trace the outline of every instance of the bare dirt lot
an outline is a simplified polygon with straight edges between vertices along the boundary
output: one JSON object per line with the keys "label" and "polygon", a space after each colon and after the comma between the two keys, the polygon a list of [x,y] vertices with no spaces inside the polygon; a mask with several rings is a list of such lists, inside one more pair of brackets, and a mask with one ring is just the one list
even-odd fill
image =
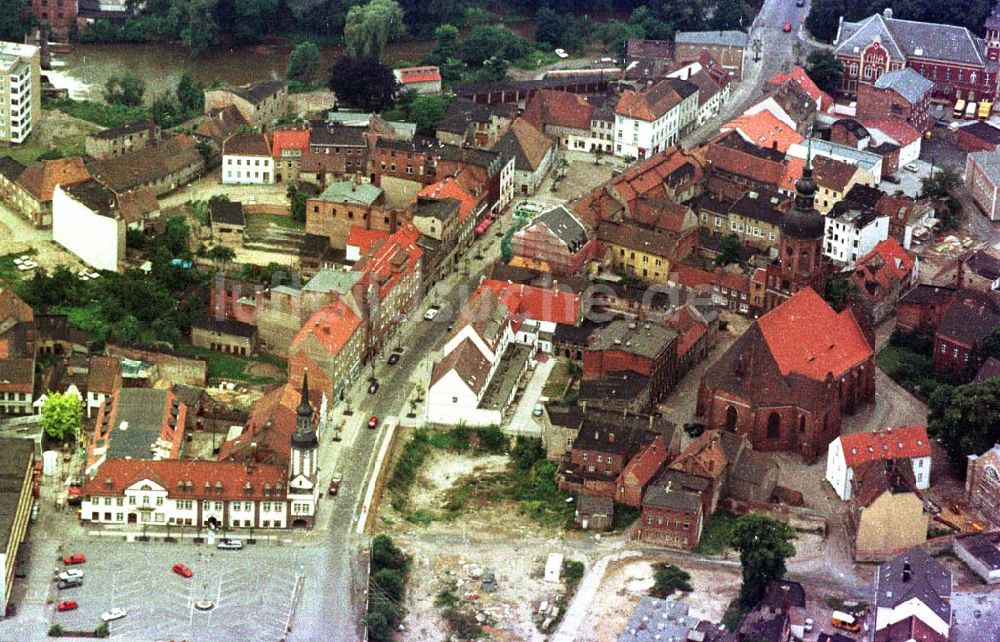
{"label": "bare dirt lot", "polygon": [[[625,560],[609,564],[603,581],[592,603],[586,619],[580,630],[579,642],[601,642],[614,639],[620,634],[635,606],[653,585],[653,564],[667,560],[655,555]],[[679,595],[679,599],[689,604],[691,616],[716,622],[721,619],[728,605],[738,594],[740,582],[740,572],[738,567],[725,567],[682,563],[682,567],[691,575],[694,591]]]}

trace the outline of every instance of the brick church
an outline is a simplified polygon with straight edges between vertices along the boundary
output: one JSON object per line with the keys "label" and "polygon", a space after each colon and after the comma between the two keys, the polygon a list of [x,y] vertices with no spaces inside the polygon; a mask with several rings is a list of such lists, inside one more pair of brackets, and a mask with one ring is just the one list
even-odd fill
{"label": "brick church", "polygon": [[875,363],[872,345],[850,309],[836,313],[811,287],[805,287],[756,321],[705,374],[700,385],[696,414],[708,429],[729,430],[746,436],[757,451],[798,451],[806,460],[814,461],[840,433],[842,418],[874,400]]}
{"label": "brick church", "polygon": [[986,38],[979,38],[964,27],[895,19],[891,8],[857,22],[841,21],[836,39],[834,53],[845,67],[841,90],[847,96],[856,97],[858,84],[872,84],[884,73],[908,67],[934,83],[933,97],[942,100],[996,101],[998,74],[1000,55],[1000,3],[985,21]]}

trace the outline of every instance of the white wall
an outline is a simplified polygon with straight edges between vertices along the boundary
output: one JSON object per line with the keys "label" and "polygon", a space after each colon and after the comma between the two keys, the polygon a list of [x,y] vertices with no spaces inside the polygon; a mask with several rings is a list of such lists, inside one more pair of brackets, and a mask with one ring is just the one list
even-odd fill
{"label": "white wall", "polygon": [[125,250],[124,222],[120,219],[115,219],[95,213],[86,206],[69,196],[60,186],[56,186],[53,195],[53,240],[61,245],[92,267],[103,270],[118,271],[119,261],[124,260]]}
{"label": "white wall", "polygon": [[269,157],[225,155],[221,171],[223,184],[273,184],[274,178],[273,159]]}
{"label": "white wall", "polygon": [[848,472],[842,446],[841,440],[838,436],[828,447],[828,455],[826,473],[826,478],[833,488],[840,499],[847,501],[851,498],[851,490]]}

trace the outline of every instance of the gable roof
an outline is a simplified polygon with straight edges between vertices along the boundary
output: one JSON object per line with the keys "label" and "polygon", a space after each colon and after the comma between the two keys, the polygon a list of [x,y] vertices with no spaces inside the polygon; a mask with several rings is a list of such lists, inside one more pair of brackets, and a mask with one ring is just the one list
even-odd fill
{"label": "gable roof", "polygon": [[[615,107],[615,114],[629,118],[647,121],[654,121],[668,112],[680,103],[687,96],[682,96],[671,81],[677,79],[663,79],[644,91],[639,92],[632,90],[627,90],[622,93]],[[697,90],[696,86],[685,81],[679,81],[692,86]]]}
{"label": "gable roof", "polygon": [[[904,147],[920,139],[921,135],[918,131],[900,119],[894,118],[864,118],[860,121],[868,131],[872,133],[877,142],[884,142],[877,139],[887,137],[899,145]],[[882,136],[878,135],[880,132]]]}
{"label": "gable roof", "polygon": [[466,190],[461,183],[455,177],[449,176],[441,180],[426,186],[417,193],[417,198],[436,199],[453,199],[459,203],[459,209],[458,220],[464,222],[480,201]]}
{"label": "gable roof", "polygon": [[82,158],[77,157],[52,160],[46,160],[30,165],[21,172],[17,179],[17,183],[30,193],[37,200],[41,202],[47,202],[52,200],[54,190],[57,184],[65,187],[82,183],[90,179],[91,175],[84,163]]}
{"label": "gable roof", "polygon": [[963,289],[955,292],[955,301],[946,311],[937,330],[937,336],[975,348],[1000,322],[1000,307],[987,293]]}
{"label": "gable roof", "polygon": [[115,357],[95,355],[90,357],[87,378],[87,391],[96,393],[111,394],[121,385],[121,363]]}
{"label": "gable roof", "polygon": [[951,614],[950,599],[952,591],[952,577],[950,572],[922,548],[913,548],[880,565],[878,569],[876,604],[879,609],[885,608],[892,609],[914,598],[920,600],[946,623],[951,623]]}
{"label": "gable roof", "polygon": [[[287,475],[284,466],[261,464],[248,467],[244,463],[208,460],[179,460],[107,459],[92,477],[83,482],[83,494],[88,497],[114,495],[121,496],[128,487],[147,479],[166,489],[174,499],[184,499],[186,495],[194,499],[209,498],[223,501],[232,500],[249,501],[266,499],[283,500]],[[179,484],[184,484],[185,491],[181,491]]]}
{"label": "gable roof", "polygon": [[93,138],[107,140],[143,131],[154,129],[158,126],[152,119],[146,119],[144,120],[137,120],[114,127],[108,128],[98,132],[88,135]]}
{"label": "gable roof", "polygon": [[721,127],[722,132],[733,130],[737,132],[749,142],[760,147],[770,148],[782,152],[786,152],[789,146],[800,143],[805,140],[803,136],[773,115],[770,111],[763,110],[754,114],[748,115],[744,114],[730,121]]}
{"label": "gable roof", "polygon": [[266,80],[251,83],[244,85],[224,88],[224,90],[234,94],[243,98],[254,105],[258,105],[266,99],[279,92],[286,89],[287,83],[283,80]]}
{"label": "gable roof", "polygon": [[514,121],[493,147],[493,150],[515,159],[515,168],[522,171],[534,171],[540,167],[545,157],[555,145],[554,141],[533,125],[521,117]]}
{"label": "gable roof", "polygon": [[272,155],[277,158],[281,156],[284,150],[300,150],[303,154],[307,152],[310,144],[310,130],[280,130],[272,133]]}
{"label": "gable roof", "polygon": [[242,203],[240,202],[215,200],[210,202],[210,217],[211,223],[215,223],[242,226],[246,226],[246,220]]}
{"label": "gable roof", "polygon": [[543,225],[554,235],[567,245],[570,252],[575,252],[586,244],[589,239],[588,231],[580,221],[563,205],[557,205],[539,215],[529,224],[528,228],[538,225]]}
{"label": "gable roof", "polygon": [[470,338],[466,338],[440,361],[435,363],[432,370],[430,386],[434,385],[449,373],[454,371],[465,385],[478,396],[482,393],[488,383],[491,365],[486,357]]}
{"label": "gable roof", "polygon": [[324,349],[330,356],[337,356],[343,347],[355,333],[360,325],[360,320],[353,310],[337,296],[331,303],[320,308],[310,316],[293,338],[290,345],[289,351],[295,351],[308,337],[313,337]]}
{"label": "gable roof", "polygon": [[234,104],[211,110],[203,119],[193,135],[218,140],[223,140],[232,134],[237,132],[239,128],[248,124],[242,114]]}
{"label": "gable roof", "polygon": [[354,246],[359,248],[359,254],[363,256],[369,253],[373,247],[382,243],[391,235],[387,232],[376,229],[368,229],[358,226],[352,226],[346,239],[346,244],[350,246]]}
{"label": "gable roof", "polygon": [[794,82],[805,91],[818,107],[822,111],[826,111],[834,102],[832,97],[827,93],[820,89],[808,75],[802,67],[797,66],[787,73],[780,72],[771,77],[768,83],[774,85],[780,85],[790,81]]}
{"label": "gable roof", "polygon": [[486,288],[492,289],[500,302],[507,306],[509,313],[540,321],[545,321],[567,325],[575,325],[580,311],[581,295],[560,289],[485,279],[479,289]]}
{"label": "gable roof", "polygon": [[908,459],[931,456],[931,448],[926,426],[907,426],[903,427],[844,435],[838,437],[848,467],[854,467],[867,462],[896,459]]}
{"label": "gable roof", "polygon": [[875,82],[874,86],[879,89],[891,89],[913,105],[923,98],[925,94],[933,89],[935,83],[925,78],[909,66],[882,74]]}
{"label": "gable roof", "polygon": [[266,135],[262,133],[246,132],[239,132],[228,138],[223,145],[223,155],[256,156],[271,156],[271,148]]}
{"label": "gable roof", "polygon": [[837,314],[812,288],[806,287],[775,308],[755,321],[781,374],[787,376],[793,372],[823,382],[829,373],[835,378],[871,357],[873,352],[856,320],[849,309]]}
{"label": "gable roof", "polygon": [[547,125],[551,125],[589,131],[591,118],[594,108],[586,99],[578,94],[562,91],[542,90],[535,93],[527,102],[522,118],[539,129],[543,129]]}
{"label": "gable roof", "polygon": [[857,55],[877,37],[881,39],[882,44],[896,61],[914,57],[985,66],[985,62],[980,46],[966,27],[896,19],[891,17],[892,13],[888,11],[884,14],[876,14],[856,23],[843,21],[834,54]]}
{"label": "gable roof", "polygon": [[902,248],[898,241],[893,237],[889,237],[875,246],[870,252],[859,259],[856,265],[854,279],[859,285],[862,295],[870,300],[879,301],[883,299],[896,287],[910,278],[915,262],[915,257]]}
{"label": "gable roof", "polygon": [[397,68],[392,71],[402,85],[418,83],[441,81],[442,79],[439,67],[429,65],[423,66]]}
{"label": "gable roof", "polygon": [[194,140],[185,134],[181,134],[135,151],[94,162],[89,168],[95,177],[115,192],[120,193],[164,178],[185,168],[197,165],[203,165],[204,161],[197,149]]}

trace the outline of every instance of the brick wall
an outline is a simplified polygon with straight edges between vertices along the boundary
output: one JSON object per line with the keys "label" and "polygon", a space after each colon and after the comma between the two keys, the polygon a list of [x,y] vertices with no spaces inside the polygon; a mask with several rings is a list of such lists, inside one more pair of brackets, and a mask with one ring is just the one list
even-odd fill
{"label": "brick wall", "polygon": [[149,349],[108,344],[105,352],[110,356],[118,358],[123,357],[157,364],[160,376],[174,384],[179,383],[202,387],[207,386],[208,374],[208,363],[203,359]]}

